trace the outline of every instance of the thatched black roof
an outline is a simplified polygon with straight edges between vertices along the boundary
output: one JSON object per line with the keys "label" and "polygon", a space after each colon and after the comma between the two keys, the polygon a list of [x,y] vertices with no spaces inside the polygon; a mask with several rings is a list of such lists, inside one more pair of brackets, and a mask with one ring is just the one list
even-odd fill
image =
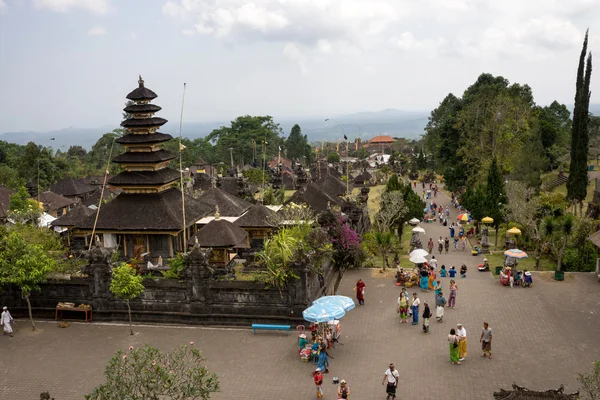
{"label": "thatched black roof", "polygon": [[323,190],[320,186],[315,183],[309,183],[305,190],[297,190],[286,203],[306,204],[316,212],[322,212],[327,210],[328,206],[339,205],[341,205],[342,201],[339,197],[332,195],[328,192]]}
{"label": "thatched black roof", "polygon": [[121,126],[125,128],[135,128],[152,127],[156,127],[164,125],[168,122],[166,119],[159,117],[151,117],[153,118],[131,119],[127,119],[121,122]]}
{"label": "thatched black roof", "polygon": [[118,163],[158,163],[171,160],[175,158],[174,154],[166,150],[156,150],[158,151],[146,152],[135,152],[129,151],[121,154],[113,158],[111,162]]}
{"label": "thatched black roof", "polygon": [[191,238],[190,242],[193,243],[197,237],[200,247],[245,248],[249,247],[247,242],[248,234],[245,230],[228,221],[219,219],[215,219],[204,226]]}
{"label": "thatched black roof", "polygon": [[[100,202],[100,198],[102,194],[102,190],[98,189],[97,191],[89,195],[84,199],[82,200],[82,204],[88,207],[93,205],[97,207]],[[110,201],[120,192],[110,190],[109,188],[105,188],[103,195],[103,200],[106,202]]]}
{"label": "thatched black roof", "polygon": [[109,181],[109,184],[117,186],[124,185],[134,185],[138,186],[155,185],[160,185],[175,181],[181,177],[179,172],[169,168],[164,168],[156,171],[139,171],[131,172],[125,171],[120,173]]}
{"label": "thatched black roof", "polygon": [[371,179],[371,174],[366,171],[363,171],[362,173],[356,176],[353,180],[354,183],[359,184],[363,184]]}
{"label": "thatched black roof", "polygon": [[0,185],[0,205],[6,210],[4,211],[8,211],[9,208],[10,198],[12,194],[16,193],[15,191],[7,187]]}
{"label": "thatched black roof", "polygon": [[72,199],[67,198],[51,191],[47,191],[39,193],[39,200],[43,203],[45,208],[49,211],[53,210],[57,210],[72,205],[75,201]]}
{"label": "thatched black roof", "polygon": [[172,139],[172,135],[157,132],[152,134],[127,134],[115,140],[120,144],[148,144],[165,142]]}
{"label": "thatched black roof", "polygon": [[[335,196],[342,196],[346,194],[347,186],[345,182],[338,178],[332,175],[326,175],[319,180],[315,182],[316,184],[324,190]],[[348,184],[348,190],[351,194],[353,188],[353,184]]]}
{"label": "thatched black roof", "polygon": [[156,93],[151,90],[144,87],[144,82],[140,75],[138,82],[139,87],[134,90],[128,94],[126,98],[130,100],[136,101],[151,100],[158,97]]}
{"label": "thatched black roof", "polygon": [[250,203],[219,188],[210,187],[199,196],[198,200],[215,211],[215,206],[219,207],[220,216],[235,217],[240,216],[249,209],[251,205]]}
{"label": "thatched black roof", "polygon": [[[109,203],[101,206],[96,229],[101,230],[132,231],[181,231],[183,227],[182,204],[181,192],[176,189],[171,189],[157,194],[134,194],[122,193]],[[205,216],[213,209],[186,195],[185,199],[186,213],[186,225],[191,226],[199,219]],[[75,226],[79,228],[88,230],[93,228],[95,216],[90,216]]]}
{"label": "thatched black roof", "polygon": [[509,390],[509,391],[502,389],[498,392],[493,393],[495,400],[517,400],[540,399],[570,400],[579,400],[579,392],[569,394],[565,394],[563,384],[558,390],[536,391],[529,390],[523,387],[513,384],[513,390]]}
{"label": "thatched black roof", "polygon": [[50,187],[50,191],[59,194],[63,196],[77,196],[93,192],[97,189],[92,186],[87,184],[83,179],[75,179],[70,177],[62,180],[58,182]]}
{"label": "thatched black roof", "polygon": [[268,208],[262,205],[256,204],[251,206],[249,210],[242,216],[235,221],[234,224],[240,227],[245,228],[270,228],[274,226],[270,221],[271,217],[275,215],[275,212]]}
{"label": "thatched black roof", "polygon": [[70,227],[76,226],[90,216],[95,215],[96,211],[95,211],[84,205],[80,203],[68,212],[50,223],[51,226]]}
{"label": "thatched black roof", "polygon": [[123,111],[130,114],[134,114],[141,113],[141,114],[154,113],[159,111],[162,109],[160,106],[153,104],[133,104],[124,108]]}

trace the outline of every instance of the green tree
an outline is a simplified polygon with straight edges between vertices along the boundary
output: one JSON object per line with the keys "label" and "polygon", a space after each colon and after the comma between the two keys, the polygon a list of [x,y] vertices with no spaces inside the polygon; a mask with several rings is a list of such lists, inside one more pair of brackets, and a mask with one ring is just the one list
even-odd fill
{"label": "green tree", "polygon": [[571,140],[571,157],[568,181],[567,182],[567,199],[573,202],[574,207],[579,202],[581,217],[583,206],[583,201],[587,194],[588,177],[587,168],[587,161],[589,137],[588,127],[589,117],[589,100],[590,94],[589,90],[592,68],[592,64],[591,53],[586,59],[588,39],[588,32],[586,31],[578,66],[576,85],[575,101],[573,117]]}
{"label": "green tree", "polygon": [[582,385],[583,393],[587,396],[588,400],[600,400],[600,360],[593,363],[592,369],[589,373],[579,374],[577,380]]}
{"label": "green tree", "polygon": [[279,124],[274,122],[272,116],[254,116],[246,115],[237,118],[231,122],[231,126],[223,126],[212,131],[206,138],[209,142],[215,142],[214,151],[217,160],[230,164],[230,147],[233,151],[234,162],[238,161],[244,163],[251,162],[253,159],[262,160],[265,153],[267,160],[278,154],[279,148],[283,141],[281,136],[282,130]]}
{"label": "green tree", "polygon": [[[572,122],[570,118],[570,113],[567,107],[563,104],[554,101],[548,106],[537,108],[538,112],[539,134],[545,154],[551,168],[557,168],[558,158],[565,153],[568,142]],[[528,158],[530,162],[533,158]]]}
{"label": "green tree", "polygon": [[136,274],[136,272],[130,265],[123,263],[112,269],[112,278],[110,286],[110,290],[117,299],[125,300],[127,305],[130,325],[130,334],[133,335],[130,301],[136,298],[143,293],[144,289],[143,281],[143,277]]}
{"label": "green tree", "polygon": [[541,176],[542,172],[548,169],[549,163],[547,156],[548,153],[552,153],[551,157],[556,157],[559,153],[553,150],[559,148],[555,145],[552,145],[552,149],[546,150],[543,145],[542,140],[540,137],[540,132],[534,132],[521,148],[518,156],[515,161],[514,172],[514,176],[526,183],[529,187],[539,189],[542,183]]}
{"label": "green tree", "polygon": [[399,190],[394,190],[396,191],[385,192],[381,195],[380,202],[380,209],[375,219],[383,231],[389,230],[401,232],[401,228],[406,220],[406,216],[408,212],[408,207],[405,206],[402,192]]}
{"label": "green tree", "polygon": [[397,174],[393,174],[387,182],[385,191],[387,192],[398,191],[402,189],[402,183],[400,182]]}
{"label": "green tree", "polygon": [[105,370],[106,382],[94,388],[91,394],[84,396],[88,400],[152,400],[161,399],[184,400],[209,400],[212,393],[219,391],[219,382],[217,376],[208,370],[200,353],[191,341],[190,346],[182,346],[170,353],[163,352],[148,345],[142,348],[136,348],[130,347],[127,353],[119,350],[111,360]]}
{"label": "green tree", "polygon": [[66,153],[69,158],[71,158],[83,160],[86,156],[87,152],[85,148],[79,145],[74,145],[70,146]]}
{"label": "green tree", "polygon": [[19,177],[19,173],[16,169],[4,164],[0,165],[0,185],[2,185],[13,189],[17,189],[25,184],[26,184],[25,180]]}
{"label": "green tree", "polygon": [[469,185],[461,198],[461,203],[469,212],[471,216],[474,220],[479,221],[486,216],[486,195],[485,188],[482,184],[478,184],[473,187]]}
{"label": "green tree", "polygon": [[487,182],[485,189],[485,211],[490,217],[494,219],[494,225],[496,232],[495,245],[497,248],[498,232],[499,226],[503,219],[503,213],[502,206],[507,204],[504,180],[500,166],[498,164],[496,157],[493,157],[488,171]]}
{"label": "green tree", "polygon": [[336,152],[330,152],[327,157],[327,162],[330,163],[339,163],[341,159],[340,155]]}
{"label": "green tree", "polygon": [[20,224],[31,223],[36,224],[42,212],[42,211],[38,202],[30,197],[25,187],[21,186],[16,193],[14,193],[10,196],[9,209],[9,217]]}
{"label": "green tree", "polygon": [[[108,161],[124,151],[123,146],[115,142],[117,138],[121,137],[126,133],[126,129],[116,129],[111,132],[105,133],[92,147],[91,151],[86,154],[86,164],[89,168],[89,172],[95,174],[104,174]],[[111,162],[109,168],[111,174],[119,173],[121,167]]]}
{"label": "green tree", "polygon": [[382,266],[384,272],[387,266],[387,257],[396,245],[396,235],[388,230],[376,230],[367,233],[364,237],[363,244],[367,252],[375,256],[382,256]]}
{"label": "green tree", "polygon": [[256,253],[256,260],[267,269],[262,274],[262,278],[267,288],[276,287],[281,293],[290,279],[299,279],[291,264],[298,250],[303,244],[302,235],[298,236],[302,227],[310,230],[310,225],[306,224],[301,224],[298,229],[290,228],[284,228],[270,238],[265,239],[262,250]]}
{"label": "green tree", "polygon": [[302,161],[305,156],[308,162],[310,162],[311,154],[311,148],[308,142],[306,135],[302,135],[300,126],[296,123],[291,129],[290,134],[286,140],[285,139],[286,156],[291,159],[297,159]]}
{"label": "green tree", "polygon": [[568,241],[574,232],[575,223],[575,219],[571,213],[560,218],[551,217],[549,216],[544,219],[544,230],[548,245],[557,260],[556,271],[562,271],[562,261],[564,256]]}
{"label": "green tree", "polygon": [[0,284],[10,284],[14,285],[20,289],[22,296],[27,302],[29,315],[33,330],[37,329],[33,320],[30,299],[31,292],[39,291],[39,285],[47,280],[47,274],[52,271],[57,262],[51,257],[49,257],[40,245],[28,244],[17,231],[10,231],[2,240],[0,244]]}

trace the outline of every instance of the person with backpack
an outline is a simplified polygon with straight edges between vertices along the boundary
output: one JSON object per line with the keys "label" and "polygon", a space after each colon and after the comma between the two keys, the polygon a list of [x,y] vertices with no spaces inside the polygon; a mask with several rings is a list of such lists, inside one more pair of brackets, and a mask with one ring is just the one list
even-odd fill
{"label": "person with backpack", "polygon": [[387,400],[395,400],[396,396],[396,391],[399,381],[399,374],[395,367],[393,363],[391,363],[385,373],[382,381],[382,385],[387,383],[386,388]]}

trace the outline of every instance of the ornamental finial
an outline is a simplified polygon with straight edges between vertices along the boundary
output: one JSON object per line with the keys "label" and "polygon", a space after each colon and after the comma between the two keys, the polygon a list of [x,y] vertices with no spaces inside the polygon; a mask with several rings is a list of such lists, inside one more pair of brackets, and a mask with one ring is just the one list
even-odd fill
{"label": "ornamental finial", "polygon": [[139,76],[139,81],[138,79],[139,87],[142,88],[144,87],[144,81],[141,76],[140,74]]}
{"label": "ornamental finial", "polygon": [[219,220],[220,218],[219,208],[217,204],[215,207],[215,214],[214,218],[215,220]]}

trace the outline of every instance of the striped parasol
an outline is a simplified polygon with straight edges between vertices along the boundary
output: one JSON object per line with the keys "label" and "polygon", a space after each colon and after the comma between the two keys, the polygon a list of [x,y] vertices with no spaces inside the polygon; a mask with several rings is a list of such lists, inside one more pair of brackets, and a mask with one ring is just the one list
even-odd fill
{"label": "striped parasol", "polygon": [[470,221],[471,219],[470,215],[466,213],[463,213],[458,215],[457,220],[461,221],[466,222]]}
{"label": "striped parasol", "polygon": [[511,257],[519,259],[522,258],[526,258],[528,257],[527,253],[519,249],[509,249],[511,250],[506,250],[504,253],[505,256]]}

